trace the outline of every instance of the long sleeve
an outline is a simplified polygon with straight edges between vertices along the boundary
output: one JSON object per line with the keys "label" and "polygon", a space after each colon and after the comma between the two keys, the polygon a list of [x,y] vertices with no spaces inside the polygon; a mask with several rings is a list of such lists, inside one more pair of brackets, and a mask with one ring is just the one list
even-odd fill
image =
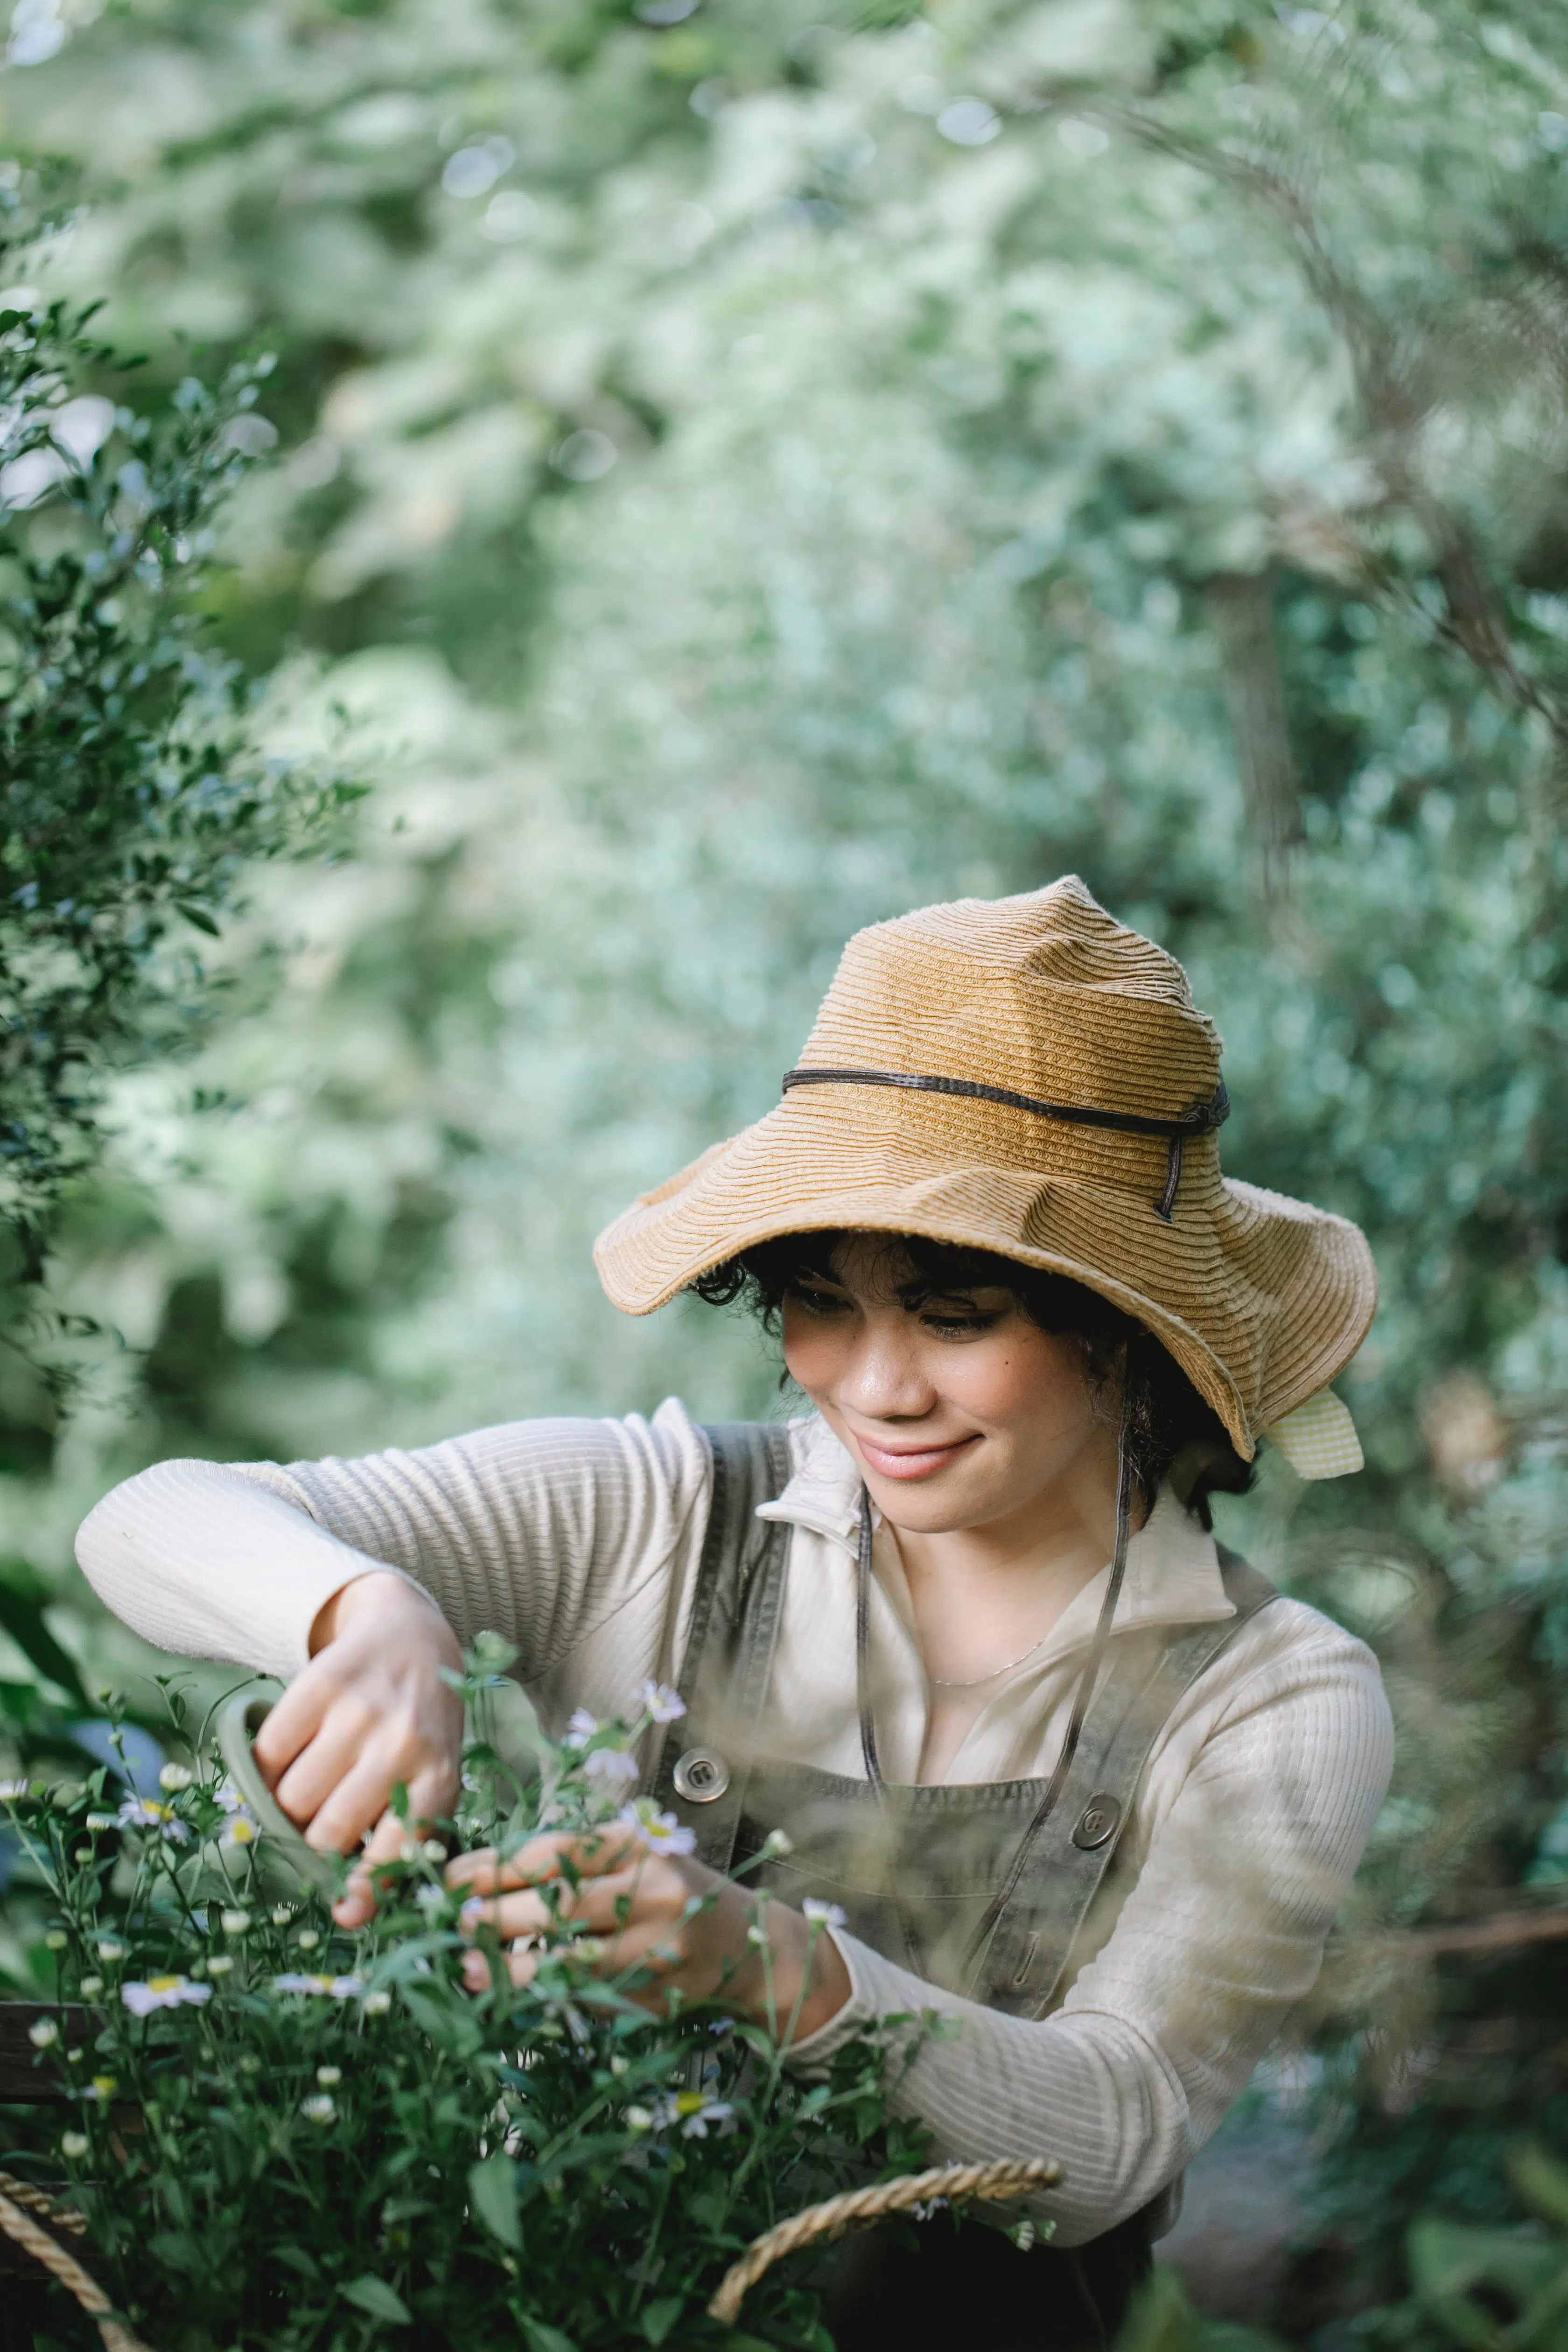
{"label": "long sleeve", "polygon": [[651,1420],[550,1419],[503,1424],[416,1451],[279,1465],[167,1461],[121,1484],[99,1504],[78,1532],[78,1559],[104,1602],[149,1640],[172,1651],[233,1661],[289,1678],[307,1663],[310,1628],[321,1608],[346,1581],[375,1567],[397,1570],[428,1591],[461,1641],[489,1628],[517,1643],[523,1680],[547,1677],[595,1634],[592,1680],[611,1685],[610,1706],[678,1649],[679,1622],[712,1488],[708,1444],[679,1404],[668,1402]]}
{"label": "long sleeve", "polygon": [[1280,1645],[1279,1624],[1256,1637],[1265,1654],[1253,1671],[1228,1684],[1223,1710],[1164,1803],[1175,1759],[1152,1769],[1144,1795],[1154,1818],[1142,1867],[1106,1944],[1079,1975],[1061,2009],[1043,2021],[1015,2018],[941,1991],[842,1932],[837,1935],[854,1985],[847,2007],[796,2053],[796,2064],[815,2068],[854,2028],[879,2016],[934,2010],[960,2030],[922,2048],[902,2085],[897,2104],[931,2126],[939,2159],[1048,2156],[1063,2165],[1065,2184],[1038,2200],[1065,2246],[1085,2242],[1168,2190],[1239,2094],[1287,2013],[1312,1987],[1330,1923],[1353,1874],[1387,1788],[1392,1759],[1392,1724],[1374,1663],[1364,1648],[1311,1612],[1281,1603],[1309,1637]]}

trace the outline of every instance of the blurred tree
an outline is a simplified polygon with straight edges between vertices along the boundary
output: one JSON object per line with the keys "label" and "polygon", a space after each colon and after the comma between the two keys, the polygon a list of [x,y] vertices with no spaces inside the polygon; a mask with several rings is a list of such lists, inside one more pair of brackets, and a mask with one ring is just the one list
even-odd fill
{"label": "blurred tree", "polygon": [[275,343],[268,405],[289,446],[232,505],[220,626],[247,660],[299,659],[279,750],[310,747],[334,704],[384,780],[366,856],[258,903],[292,944],[272,1008],[225,1029],[194,1075],[229,1108],[195,1117],[161,1078],[122,1091],[116,1165],[76,1209],[61,1295],[150,1349],[132,1421],[83,1415],[52,1482],[16,1481],[12,1522],[47,1565],[79,1498],[141,1454],[342,1449],[529,1409],[640,1406],[676,1384],[703,1411],[765,1406],[771,1379],[741,1333],[694,1310],[626,1328],[596,1297],[586,1245],[611,1210],[770,1101],[847,930],[927,898],[1031,886],[1068,867],[1183,954],[1226,1033],[1234,1171],[1330,1201],[1369,1228],[1385,1305],[1348,1385],[1372,1463],[1356,1489],[1303,1492],[1270,1469],[1237,1537],[1380,1643],[1405,1726],[1401,1786],[1378,1838],[1355,1961],[1387,2024],[1342,2060],[1355,2223],[1386,2279],[1401,2217],[1426,2200],[1512,2210],[1494,2146],[1528,2112],[1559,2142],[1561,1945],[1499,1965],[1450,1936],[1557,1899],[1568,1864],[1560,1653],[1567,1305],[1562,896],[1568,500],[1563,431],[1568,21],[1548,0],[1355,0],[1311,10],[1232,0],[965,0],[920,12],[791,0],[572,1],[132,0],[103,16],[66,0],[18,17],[5,95],[16,155],[72,154],[93,188],[60,282],[116,287],[116,315],[174,382],[180,332]]}

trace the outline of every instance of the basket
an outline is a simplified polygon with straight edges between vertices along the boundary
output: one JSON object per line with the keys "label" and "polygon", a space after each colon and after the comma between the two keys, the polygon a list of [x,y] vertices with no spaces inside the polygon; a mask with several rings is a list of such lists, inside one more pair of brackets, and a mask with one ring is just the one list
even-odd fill
{"label": "basket", "polygon": [[[869,2226],[888,2215],[914,2210],[933,2200],[1004,2200],[1054,2186],[1061,2178],[1059,2167],[1044,2159],[940,2167],[840,2195],[808,2208],[763,2234],[728,2272],[708,2307],[710,2316],[728,2326],[736,2323],[745,2294],[776,2262],[817,2240],[836,2238],[849,2226]],[[59,2206],[41,2191],[0,2170],[0,2230],[61,2283],[96,2321],[106,2352],[149,2352],[149,2347],[115,2316],[108,2295],[60,2240],[61,2235],[79,2236],[85,2226],[82,2216]]]}

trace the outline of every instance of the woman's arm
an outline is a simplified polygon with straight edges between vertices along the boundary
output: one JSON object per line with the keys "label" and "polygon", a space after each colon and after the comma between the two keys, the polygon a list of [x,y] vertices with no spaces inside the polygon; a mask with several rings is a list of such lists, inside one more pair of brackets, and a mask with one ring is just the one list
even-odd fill
{"label": "woman's arm", "polygon": [[900,2088],[898,2105],[932,2127],[939,2158],[1050,2156],[1064,2166],[1065,2186],[1039,2200],[1067,2246],[1082,2243],[1143,2207],[1175,2180],[1242,2090],[1285,2016],[1315,1982],[1327,1930],[1353,1874],[1385,1791],[1393,1756],[1390,1720],[1375,1664],[1363,1646],[1302,1610],[1290,1615],[1321,1626],[1321,1636],[1266,1658],[1246,1678],[1164,1814],[1112,1935],[1053,2017],[1023,2021],[939,1991],[841,1932],[836,1937],[852,1978],[852,1996],[820,2034],[799,2047],[796,2063],[818,2065],[853,2028],[881,2015],[932,2010],[961,2023],[960,2034],[924,2046]]}
{"label": "woman's arm", "polygon": [[678,1405],[668,1403],[652,1422],[554,1421],[509,1424],[421,1451],[290,1465],[162,1465],[117,1487],[83,1524],[77,1548],[83,1569],[109,1605],[150,1639],[187,1653],[230,1658],[294,1679],[257,1739],[258,1755],[283,1805],[320,1849],[350,1852],[370,1832],[365,1865],[338,1914],[350,1926],[369,1915],[368,1868],[397,1851],[404,1831],[388,1809],[393,1787],[406,1784],[416,1821],[446,1813],[454,1795],[463,1712],[442,1675],[461,1662],[458,1641],[489,1626],[518,1643],[524,1678],[542,1673],[598,1626],[619,1615],[623,1638],[608,1646],[650,1673],[675,1640],[711,1483],[707,1444]]}
{"label": "woman's arm", "polygon": [[673,1565],[700,1542],[711,1481],[707,1442],[673,1401],[650,1421],[541,1420],[500,1425],[414,1452],[395,1450],[357,1459],[237,1465],[171,1460],[116,1486],[84,1521],[76,1544],[82,1570],[109,1607],[161,1648],[232,1661],[289,1679],[307,1666],[323,1610],[353,1578],[390,1569],[430,1596],[460,1643],[489,1628],[518,1643],[521,1678],[530,1681],[642,1593],[654,1602]]}

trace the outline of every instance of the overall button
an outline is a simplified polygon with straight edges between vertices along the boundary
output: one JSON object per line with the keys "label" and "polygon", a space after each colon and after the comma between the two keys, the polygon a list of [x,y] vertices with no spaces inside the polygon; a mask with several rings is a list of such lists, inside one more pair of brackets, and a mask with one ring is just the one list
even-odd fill
{"label": "overall button", "polygon": [[1093,1851],[1106,1844],[1115,1834],[1121,1820],[1121,1808],[1115,1797],[1103,1793],[1092,1795],[1073,1832],[1072,1842],[1079,1850]]}
{"label": "overall button", "polygon": [[705,1803],[716,1801],[724,1794],[730,1784],[730,1770],[722,1757],[711,1749],[695,1747],[683,1753],[675,1765],[672,1779],[676,1792],[688,1802]]}

